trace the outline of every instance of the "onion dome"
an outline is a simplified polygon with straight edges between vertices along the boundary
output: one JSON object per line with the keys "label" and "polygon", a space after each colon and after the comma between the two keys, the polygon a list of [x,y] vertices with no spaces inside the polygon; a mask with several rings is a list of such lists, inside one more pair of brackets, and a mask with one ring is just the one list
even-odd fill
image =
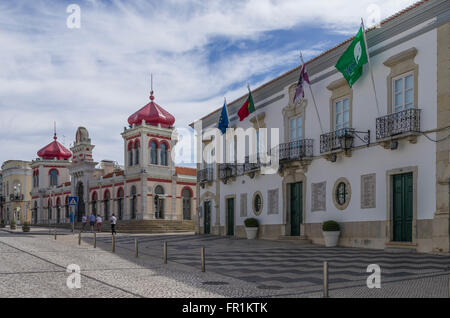
{"label": "onion dome", "polygon": [[128,122],[131,126],[132,124],[138,125],[142,124],[143,119],[148,124],[155,126],[161,125],[161,127],[166,128],[172,127],[175,121],[175,117],[165,110],[160,106],[154,102],[155,97],[153,95],[153,89],[151,92],[150,99],[151,101],[139,110],[133,114],[128,118]]}
{"label": "onion dome", "polygon": [[37,155],[43,159],[49,160],[51,159],[62,160],[70,158],[72,156],[71,152],[58,142],[57,140],[56,131],[53,138],[55,140],[37,152]]}

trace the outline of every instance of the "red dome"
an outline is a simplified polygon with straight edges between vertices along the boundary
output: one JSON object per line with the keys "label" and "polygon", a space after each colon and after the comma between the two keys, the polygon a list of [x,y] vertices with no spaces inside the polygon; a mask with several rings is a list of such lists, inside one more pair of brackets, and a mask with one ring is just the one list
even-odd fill
{"label": "red dome", "polygon": [[165,110],[160,106],[153,101],[154,99],[153,92],[152,90],[150,98],[151,102],[149,103],[133,114],[128,118],[128,123],[131,125],[135,124],[138,125],[142,124],[142,120],[145,120],[146,123],[155,126],[161,123],[161,127],[166,128],[173,126],[175,120],[174,116]]}
{"label": "red dome", "polygon": [[43,159],[53,159],[62,160],[70,158],[72,156],[71,152],[58,142],[57,139],[56,132],[54,136],[54,141],[49,144],[37,152],[37,155]]}

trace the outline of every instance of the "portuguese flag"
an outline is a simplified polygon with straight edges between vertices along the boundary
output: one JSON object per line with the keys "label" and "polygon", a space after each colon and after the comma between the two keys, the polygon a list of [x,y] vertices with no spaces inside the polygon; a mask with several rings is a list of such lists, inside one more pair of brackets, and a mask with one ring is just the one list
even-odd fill
{"label": "portuguese flag", "polygon": [[240,121],[242,121],[248,116],[255,111],[255,108],[253,100],[250,89],[249,91],[249,94],[247,99],[243,105],[241,107],[238,112],[238,115],[240,119]]}

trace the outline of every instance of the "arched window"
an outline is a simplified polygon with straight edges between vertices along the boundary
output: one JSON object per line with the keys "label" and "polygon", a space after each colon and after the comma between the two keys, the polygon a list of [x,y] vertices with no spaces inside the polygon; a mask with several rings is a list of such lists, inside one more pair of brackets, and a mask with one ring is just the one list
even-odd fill
{"label": "arched window", "polygon": [[134,152],[135,150],[134,156],[135,162],[134,160],[135,165],[138,165],[139,163],[139,152],[140,144],[139,140],[136,140],[134,144]]}
{"label": "arched window", "polygon": [[128,166],[132,166],[133,164],[133,144],[131,141],[128,145]]}
{"label": "arched window", "polygon": [[39,170],[35,170],[33,173],[33,187],[38,188],[39,186]]}
{"label": "arched window", "polygon": [[49,171],[50,181],[50,186],[57,186],[58,184],[58,171],[56,169],[52,169]]}
{"label": "arched window", "polygon": [[157,143],[155,141],[151,141],[150,144],[150,164],[152,164],[156,165],[157,163]]}
{"label": "arched window", "polygon": [[135,219],[136,218],[137,210],[137,200],[136,187],[134,186],[132,186],[130,194],[130,209],[131,219]]}
{"label": "arched window", "polygon": [[190,220],[191,218],[191,199],[192,195],[191,190],[190,188],[184,188],[182,192],[183,208],[183,219],[186,220]]}
{"label": "arched window", "polygon": [[161,160],[160,158],[161,165],[167,166],[168,165],[167,154],[167,147],[166,143],[162,142],[160,146],[160,154]]}
{"label": "arched window", "polygon": [[109,191],[106,191],[104,195],[104,217],[105,221],[109,220],[110,206],[110,195]]}
{"label": "arched window", "polygon": [[94,192],[92,196],[92,214],[97,215],[98,197],[97,192]]}
{"label": "arched window", "polygon": [[164,200],[162,195],[164,194],[164,189],[162,186],[158,185],[155,189],[154,204],[155,202],[155,218],[159,219],[163,219],[164,217]]}
{"label": "arched window", "polygon": [[123,202],[124,197],[124,193],[123,188],[119,188],[117,195],[118,211],[118,219],[121,220],[123,219],[123,210],[124,200]]}

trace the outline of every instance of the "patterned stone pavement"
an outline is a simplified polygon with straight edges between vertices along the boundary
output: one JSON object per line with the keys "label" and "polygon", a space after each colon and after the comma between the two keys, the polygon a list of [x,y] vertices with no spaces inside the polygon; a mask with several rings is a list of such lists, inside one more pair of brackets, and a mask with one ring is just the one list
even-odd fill
{"label": "patterned stone pavement", "polygon": [[[385,251],[350,248],[328,248],[312,245],[299,245],[293,242],[286,242],[237,239],[207,235],[138,235],[120,234],[116,236],[116,253],[111,253],[111,234],[103,233],[97,235],[97,248],[93,248],[93,233],[82,233],[82,244],[78,246],[78,235],[61,229],[55,241],[47,229],[36,229],[31,233],[9,233],[0,230],[0,297],[199,297],[322,297],[322,261],[329,261],[330,297],[448,297],[448,280],[450,272],[450,256],[413,253],[394,253]],[[66,287],[67,272],[65,267],[69,264],[78,264],[81,268],[83,286],[81,290],[71,290]],[[378,264],[381,268],[381,289],[369,289],[366,285],[367,274],[366,269],[369,264]],[[206,247],[206,274],[200,271],[200,247]],[[168,245],[168,264],[162,263],[162,247],[164,240]],[[134,257],[134,239],[139,241],[139,258]]]}
{"label": "patterned stone pavement", "polygon": [[[257,284],[259,289],[277,290],[282,294],[288,295],[301,292],[314,294],[322,290],[323,262],[327,261],[329,265],[329,290],[350,289],[367,289],[366,280],[371,273],[367,273],[367,265],[376,264],[381,268],[381,284],[390,284],[403,285],[408,289],[408,281],[413,289],[418,281],[440,278],[444,284],[450,272],[450,256],[415,253],[397,253],[380,250],[373,250],[353,248],[327,248],[315,245],[299,245],[294,242],[285,242],[250,240],[221,237],[209,235],[170,235],[148,236],[130,236],[125,235],[117,237],[116,242],[117,246],[132,250],[134,246],[134,240],[138,239],[140,252],[157,257],[162,257],[162,242],[167,241],[169,261],[178,263],[196,268],[200,268],[200,248],[205,246],[207,270],[247,282]],[[436,295],[432,285],[433,291],[422,290],[422,297]],[[106,244],[111,244],[111,236],[105,236],[100,239]],[[447,290],[443,285],[441,297],[446,297]],[[402,295],[407,296],[407,292],[403,291]],[[377,296],[384,296],[379,291]]]}

